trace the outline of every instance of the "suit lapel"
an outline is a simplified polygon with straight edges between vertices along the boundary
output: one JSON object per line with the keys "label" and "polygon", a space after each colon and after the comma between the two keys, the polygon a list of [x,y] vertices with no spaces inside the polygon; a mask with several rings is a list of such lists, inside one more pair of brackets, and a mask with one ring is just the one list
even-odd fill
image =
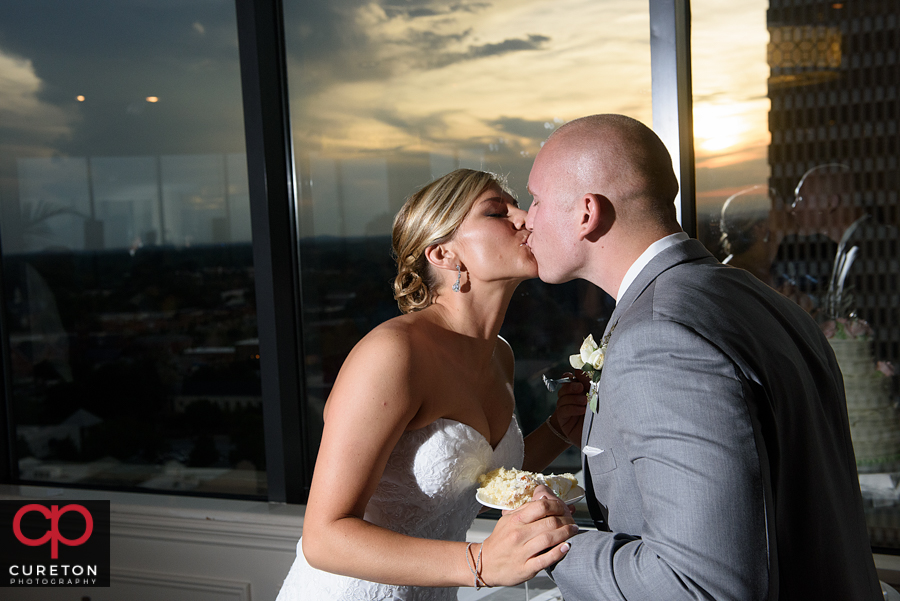
{"label": "suit lapel", "polygon": [[[606,340],[621,318],[634,303],[639,296],[664,272],[673,267],[682,263],[705,259],[714,262],[718,262],[699,241],[694,239],[689,239],[680,242],[662,251],[648,263],[631,284],[618,302],[608,321],[601,341]],[[583,440],[587,443],[593,421],[593,412],[590,412],[590,419],[585,421],[585,426],[583,430]]]}

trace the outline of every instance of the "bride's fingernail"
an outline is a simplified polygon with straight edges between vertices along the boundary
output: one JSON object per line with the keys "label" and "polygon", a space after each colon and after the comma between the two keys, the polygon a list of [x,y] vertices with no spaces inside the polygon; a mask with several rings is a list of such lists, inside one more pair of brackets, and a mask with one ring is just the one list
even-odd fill
{"label": "bride's fingernail", "polygon": [[560,549],[562,553],[566,553],[568,552],[570,548],[570,544],[568,543],[563,543],[560,548]]}

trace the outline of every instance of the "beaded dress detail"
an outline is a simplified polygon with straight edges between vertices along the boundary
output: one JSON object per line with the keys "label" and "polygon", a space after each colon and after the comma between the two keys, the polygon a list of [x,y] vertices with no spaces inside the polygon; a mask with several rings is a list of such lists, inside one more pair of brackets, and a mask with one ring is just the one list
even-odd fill
{"label": "beaded dress detail", "polygon": [[[500,467],[521,467],[524,454],[523,436],[514,415],[506,432],[495,450],[476,429],[457,421],[442,418],[422,428],[404,433],[391,454],[380,482],[367,506],[364,518],[370,522],[410,536],[434,539],[462,541],[482,506],[474,499],[479,475]],[[456,601],[457,587],[444,588],[399,586],[379,584],[320,571],[308,565],[298,541],[296,558],[281,588],[277,601]]]}

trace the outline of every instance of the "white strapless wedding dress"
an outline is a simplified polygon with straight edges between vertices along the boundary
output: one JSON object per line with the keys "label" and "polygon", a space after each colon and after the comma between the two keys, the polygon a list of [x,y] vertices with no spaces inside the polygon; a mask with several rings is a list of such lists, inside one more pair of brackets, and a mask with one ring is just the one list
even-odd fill
{"label": "white strapless wedding dress", "polygon": [[[506,432],[495,450],[475,428],[456,421],[442,418],[420,429],[404,433],[390,456],[380,483],[369,502],[364,516],[367,521],[407,535],[423,538],[464,541],[468,530],[481,507],[475,499],[478,476],[497,467],[521,467],[524,453],[523,437],[514,415]],[[298,542],[297,556],[280,590],[276,601],[456,601],[458,588],[439,588],[384,585],[320,571],[308,565]]]}

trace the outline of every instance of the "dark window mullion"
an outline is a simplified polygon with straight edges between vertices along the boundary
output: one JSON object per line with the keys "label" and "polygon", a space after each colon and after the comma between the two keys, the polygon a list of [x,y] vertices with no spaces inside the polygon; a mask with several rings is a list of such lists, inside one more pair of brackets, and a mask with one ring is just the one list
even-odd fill
{"label": "dark window mullion", "polygon": [[311,474],[306,431],[301,418],[305,401],[300,306],[300,278],[294,186],[295,179],[289,127],[287,81],[282,5],[280,0],[236,0],[244,110],[260,353],[260,358],[269,501],[300,503],[306,502]]}

